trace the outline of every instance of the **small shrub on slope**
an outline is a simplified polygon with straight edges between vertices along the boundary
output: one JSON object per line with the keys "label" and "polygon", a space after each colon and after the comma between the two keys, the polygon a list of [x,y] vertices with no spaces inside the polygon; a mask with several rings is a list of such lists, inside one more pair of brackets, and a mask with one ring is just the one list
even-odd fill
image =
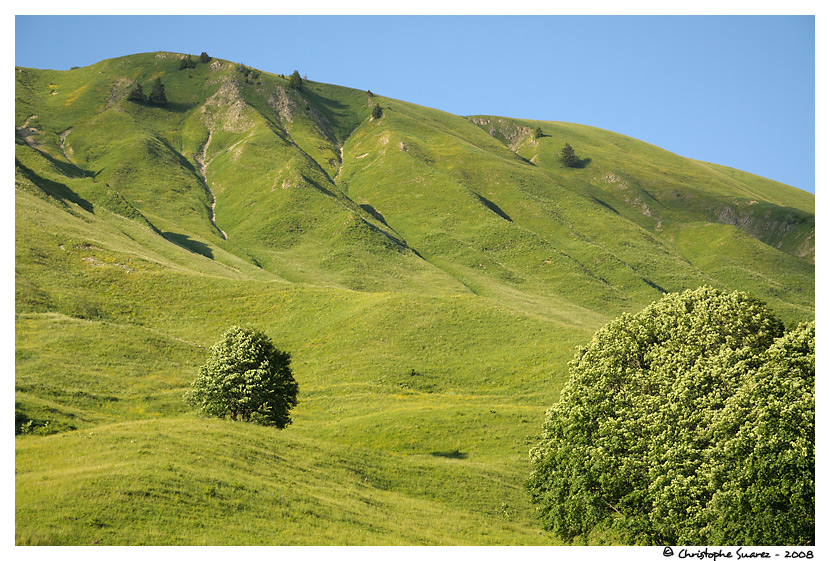
{"label": "small shrub on slope", "polygon": [[196,68],[197,64],[195,60],[189,55],[183,58],[182,57],[179,67],[180,70],[185,69],[189,69]]}

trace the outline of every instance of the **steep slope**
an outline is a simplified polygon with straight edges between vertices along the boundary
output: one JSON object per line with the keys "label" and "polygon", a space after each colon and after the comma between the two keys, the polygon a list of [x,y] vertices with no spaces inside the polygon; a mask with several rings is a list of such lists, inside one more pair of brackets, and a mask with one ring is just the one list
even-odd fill
{"label": "steep slope", "polygon": [[[222,246],[270,270],[285,273],[295,281],[312,280],[342,286],[380,288],[402,277],[424,275],[438,284],[456,285],[451,279],[434,280],[435,274],[387,227],[342,194],[330,179],[337,171],[340,139],[348,133],[350,124],[360,118],[360,111],[337,116],[328,106],[342,107],[341,100],[324,97],[331,87],[294,92],[283,78],[261,72],[256,82],[237,65],[219,60],[190,69],[179,69],[180,54],[135,55],[100,64],[97,73],[83,68],[60,74],[17,69],[19,98],[27,100],[17,105],[19,139],[45,156],[89,180],[77,183],[77,195],[104,206],[107,195],[125,201],[173,242],[203,253],[205,247]],[[125,100],[134,83],[146,86],[157,77],[163,78],[169,102],[167,107],[154,107]],[[343,263],[357,260],[374,269],[389,265],[390,275],[381,280],[372,272],[355,270]],[[296,268],[291,260],[300,255],[306,267]],[[355,91],[343,90],[340,97],[354,99]],[[99,82],[104,74],[113,82],[109,88]],[[342,119],[331,125],[328,115]]]}
{"label": "steep slope", "polygon": [[[427,260],[457,277],[479,294],[503,294],[514,289],[539,297],[568,299],[596,310],[626,310],[667,291],[675,291],[706,283],[721,286],[745,286],[789,311],[799,313],[811,309],[811,297],[783,296],[779,285],[766,289],[762,283],[736,278],[726,264],[697,259],[701,251],[723,236],[707,239],[707,230],[694,230],[701,249],[674,242],[690,227],[724,223],[737,226],[735,242],[721,256],[760,277],[773,279],[783,274],[782,282],[811,288],[814,222],[809,195],[782,185],[779,192],[746,174],[728,178],[719,171],[619,135],[579,126],[539,122],[552,134],[539,139],[525,138],[513,145],[496,142],[507,138],[493,129],[486,136],[476,129],[494,119],[457,117],[386,99],[383,120],[360,127],[346,145],[344,168],[338,182],[356,200],[369,204]],[[596,159],[583,169],[564,168],[555,154],[567,140],[575,141],[590,133],[591,142],[583,145]],[[766,191],[777,193],[773,200],[797,205],[801,208],[782,207],[762,197]],[[652,187],[650,175],[661,169],[664,183]],[[757,248],[756,239],[771,247]],[[772,249],[793,248],[792,254]],[[619,156],[623,144],[629,157]],[[653,161],[643,172],[643,161]],[[641,188],[639,180],[655,193]]]}
{"label": "steep slope", "polygon": [[[814,260],[814,240],[810,235],[814,228],[814,196],[804,191],[729,168],[687,159],[639,141],[606,131],[580,125],[488,117],[471,117],[472,121],[512,146],[518,154],[550,173],[555,181],[578,192],[586,193],[641,225],[661,231],[665,223],[711,222],[737,226],[751,236],[797,257]],[[567,141],[585,156],[585,170],[564,169],[557,154]],[[538,139],[535,134],[538,127],[544,133]]]}
{"label": "steep slope", "polygon": [[[528,469],[527,451],[565,379],[567,362],[596,329],[623,311],[637,311],[663,293],[706,284],[751,291],[789,321],[814,316],[814,196],[743,172],[683,158],[627,137],[585,126],[481,116],[461,117],[363,91],[308,81],[293,89],[287,78],[218,59],[181,69],[181,54],[147,52],[64,72],[16,68],[15,223],[15,405],[17,444],[16,540],[22,544],[324,543],[329,544],[552,543],[537,531],[522,485]],[[259,326],[290,354],[301,397],[291,426],[283,432],[198,419],[180,398],[216,338],[232,323]],[[148,92],[159,77],[169,102],[164,108],[126,100],[136,83]],[[566,169],[556,155],[567,141],[587,165]],[[228,524],[200,515],[219,511]]]}
{"label": "steep slope", "polygon": [[[566,302],[599,311],[635,309],[663,292],[709,283],[731,287],[737,268],[763,279],[786,275],[779,283],[801,286],[812,275],[814,217],[811,195],[746,174],[682,158],[635,140],[589,127],[488,117],[463,118],[362,92],[307,81],[299,88],[288,87],[288,79],[217,59],[193,68],[179,68],[181,55],[159,53],[106,61],[93,73],[84,68],[60,74],[19,69],[18,137],[68,173],[85,178],[76,194],[133,218],[146,219],[168,239],[198,252],[217,244],[286,279],[367,290],[402,289],[508,295],[516,291],[559,307]],[[705,249],[724,236],[704,241],[705,224],[727,224],[747,235],[733,239],[728,257],[736,266],[697,258],[699,251],[682,242],[689,227]],[[163,76],[171,102],[163,109],[125,101],[129,87]],[[812,301],[752,282],[748,286],[792,313],[809,310]],[[573,143],[588,164],[583,169],[564,168],[556,154],[565,141]],[[383,117],[373,120],[369,110],[374,103],[383,106]],[[780,251],[757,250],[752,238]],[[535,126],[545,130],[537,139]]]}

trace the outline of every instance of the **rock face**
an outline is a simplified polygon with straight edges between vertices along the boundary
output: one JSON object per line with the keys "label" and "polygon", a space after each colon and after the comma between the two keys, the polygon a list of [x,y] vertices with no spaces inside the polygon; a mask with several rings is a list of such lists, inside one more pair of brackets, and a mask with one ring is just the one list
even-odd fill
{"label": "rock face", "polygon": [[510,149],[515,151],[521,143],[528,138],[533,136],[534,129],[528,126],[520,126],[511,120],[498,118],[486,117],[472,117],[468,119],[473,123],[480,126],[489,127],[488,131],[491,136],[498,139],[507,144]]}
{"label": "rock face", "polygon": [[771,246],[801,258],[815,262],[815,216],[797,209],[774,207],[768,204],[759,204],[756,200],[745,204],[726,205],[711,212],[716,222],[738,227],[753,237]]}
{"label": "rock face", "polygon": [[250,122],[245,115],[245,111],[248,106],[242,97],[238,84],[230,79],[225,79],[217,91],[207,99],[201,110],[203,118],[208,128],[212,130],[220,123],[223,130],[230,132],[242,132],[250,126]]}

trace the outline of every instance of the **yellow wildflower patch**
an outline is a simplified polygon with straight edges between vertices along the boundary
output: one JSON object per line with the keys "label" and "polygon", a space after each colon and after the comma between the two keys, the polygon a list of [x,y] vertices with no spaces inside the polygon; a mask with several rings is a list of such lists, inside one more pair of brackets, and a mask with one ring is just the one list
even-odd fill
{"label": "yellow wildflower patch", "polygon": [[66,100],[66,104],[67,106],[73,103],[89,88],[89,85],[84,85],[67,95]]}

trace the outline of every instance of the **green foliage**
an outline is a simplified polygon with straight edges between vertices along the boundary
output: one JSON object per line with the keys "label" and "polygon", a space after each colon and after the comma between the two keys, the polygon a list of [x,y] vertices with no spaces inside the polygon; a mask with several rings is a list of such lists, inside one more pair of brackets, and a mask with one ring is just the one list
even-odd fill
{"label": "green foliage", "polygon": [[127,99],[132,102],[139,103],[145,103],[147,100],[147,98],[143,91],[142,87],[140,83],[136,83],[128,95]]}
{"label": "green foliage", "polygon": [[189,69],[196,68],[197,62],[189,55],[181,59],[179,66],[179,69]]}
{"label": "green foliage", "polygon": [[[371,120],[366,90],[305,81],[301,96],[285,88],[287,77],[262,72],[250,88],[257,71],[221,61],[179,73],[180,54],[146,52],[67,72],[15,68],[15,401],[16,429],[34,421],[16,440],[16,542],[22,544],[517,544],[555,545],[559,540],[538,528],[529,495],[520,487],[528,468],[527,448],[539,439],[534,429],[567,380],[567,358],[601,326],[625,311],[639,310],[661,293],[708,284],[755,293],[790,322],[814,316],[814,195],[736,170],[688,160],[615,133],[581,125],[483,117],[472,120],[385,97],[383,123]],[[293,354],[291,366],[304,398],[291,412],[292,431],[196,417],[182,398],[219,332],[252,317]],[[175,112],[113,102],[126,75],[146,88],[160,75]],[[593,169],[573,174],[556,155],[566,141],[590,151]],[[589,540],[614,542],[616,534],[597,532]],[[536,127],[544,129],[546,142],[531,142]]]}
{"label": "green foliage", "polygon": [[303,80],[300,76],[299,72],[295,69],[289,78],[288,86],[292,88],[297,89],[301,88],[303,84]]}
{"label": "green foliage", "polygon": [[724,411],[712,429],[718,434],[735,435],[719,443],[708,466],[713,492],[709,509],[704,513],[710,532],[710,543],[813,545],[815,539],[815,322],[799,324],[765,351],[756,375],[726,401]]}
{"label": "green foliage", "polygon": [[566,143],[560,152],[559,155],[562,162],[565,166],[574,168],[577,167],[581,167],[582,160],[577,156],[572,146],[568,143]]}
{"label": "green foliage", "polygon": [[186,400],[206,415],[284,428],[291,423],[289,412],[297,403],[298,387],[290,368],[290,355],[275,348],[271,340],[262,331],[234,326],[225,332],[217,343],[211,348],[209,358],[192,384],[192,388],[186,395]]}
{"label": "green foliage", "polygon": [[152,105],[159,107],[163,107],[167,106],[168,102],[166,95],[164,86],[160,78],[156,78],[153,84],[153,87],[148,97],[148,102]]}
{"label": "green foliage", "polygon": [[564,539],[586,538],[595,528],[610,526],[633,542],[650,544],[805,545],[814,543],[813,471],[814,443],[814,328],[806,325],[782,337],[783,325],[763,303],[740,292],[725,293],[707,287],[668,295],[636,315],[625,314],[599,330],[586,348],[580,348],[570,365],[570,378],[558,402],[548,411],[541,443],[531,450],[532,473],[527,485],[544,527]]}
{"label": "green foliage", "polygon": [[15,435],[33,435],[46,436],[74,428],[70,425],[49,421],[38,421],[33,419],[29,419],[26,415],[16,412]]}
{"label": "green foliage", "polygon": [[534,132],[534,139],[538,139],[544,136],[543,132],[541,128],[542,127],[537,127]]}
{"label": "green foliage", "polygon": [[372,119],[379,119],[382,117],[383,113],[381,106],[379,104],[375,104],[372,106],[371,115]]}
{"label": "green foliage", "polygon": [[237,71],[245,77],[245,82],[250,83],[254,83],[254,81],[259,79],[260,75],[259,71],[246,66],[243,64],[241,64],[237,67]]}
{"label": "green foliage", "polygon": [[213,59],[207,53],[203,51],[200,55],[199,60],[202,63],[207,63],[211,61]]}

